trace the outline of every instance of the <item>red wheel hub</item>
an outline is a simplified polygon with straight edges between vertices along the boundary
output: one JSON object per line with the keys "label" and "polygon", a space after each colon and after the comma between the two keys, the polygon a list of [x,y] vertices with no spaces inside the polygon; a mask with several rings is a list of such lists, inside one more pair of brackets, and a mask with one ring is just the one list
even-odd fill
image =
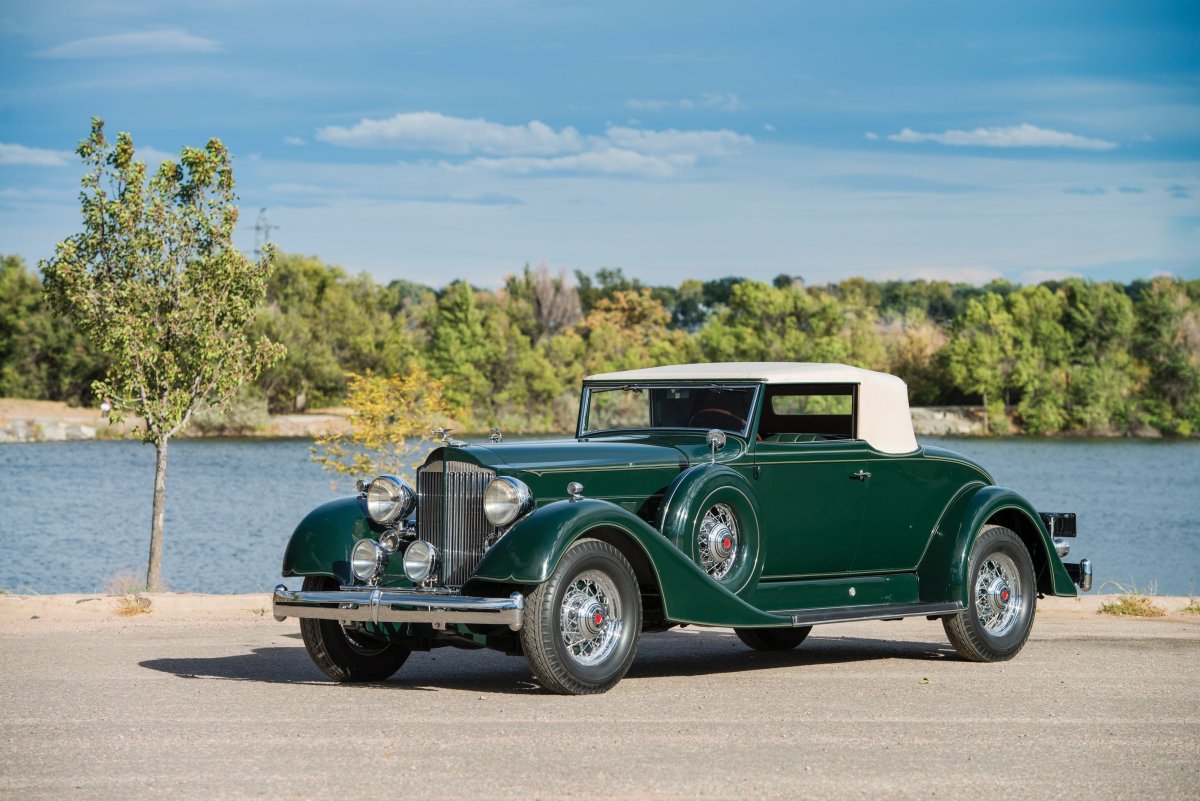
{"label": "red wheel hub", "polygon": [[596,612],[593,617],[593,622],[598,626],[603,623],[603,614],[600,612]]}

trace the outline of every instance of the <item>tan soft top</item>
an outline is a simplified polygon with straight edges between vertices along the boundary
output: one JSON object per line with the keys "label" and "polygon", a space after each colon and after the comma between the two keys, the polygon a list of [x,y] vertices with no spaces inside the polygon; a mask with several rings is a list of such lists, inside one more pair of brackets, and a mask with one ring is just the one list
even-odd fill
{"label": "tan soft top", "polygon": [[857,384],[859,388],[859,436],[877,450],[887,453],[909,453],[917,449],[909,408],[906,384],[896,376],[835,363],[765,362],[727,362],[672,365],[592,375],[586,381],[622,382],[719,381],[746,381],[773,384]]}

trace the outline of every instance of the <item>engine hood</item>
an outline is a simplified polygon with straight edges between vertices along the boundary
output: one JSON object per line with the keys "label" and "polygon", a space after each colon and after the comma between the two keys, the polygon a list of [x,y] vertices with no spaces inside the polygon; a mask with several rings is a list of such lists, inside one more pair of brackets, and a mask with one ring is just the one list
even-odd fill
{"label": "engine hood", "polygon": [[[681,448],[646,438],[642,440],[630,439],[614,440],[559,440],[445,447],[444,459],[464,458],[503,473],[516,472],[536,474],[569,470],[593,470],[606,467],[638,467],[661,466],[678,470],[686,468],[690,461]],[[438,458],[438,451],[434,451],[429,458]]]}
{"label": "engine hood", "polygon": [[[647,512],[646,501],[662,494],[677,475],[691,465],[708,459],[710,454],[702,432],[672,432],[663,434],[635,434],[609,437],[452,446],[436,449],[428,456],[432,462],[440,459],[468,461],[523,480],[529,485],[539,505],[567,497],[566,487],[569,482],[582,483],[586,497],[608,499],[634,511]],[[731,437],[719,457],[721,461],[734,458],[742,452],[746,443]]]}

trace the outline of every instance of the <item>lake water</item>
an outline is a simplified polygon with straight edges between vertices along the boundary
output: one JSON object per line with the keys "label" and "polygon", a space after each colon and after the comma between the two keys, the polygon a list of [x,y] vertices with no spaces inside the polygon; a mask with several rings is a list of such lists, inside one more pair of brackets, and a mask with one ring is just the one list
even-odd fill
{"label": "lake water", "polygon": [[[1077,512],[1080,532],[1070,558],[1091,557],[1098,587],[1107,580],[1143,587],[1156,581],[1159,594],[1188,594],[1192,582],[1200,583],[1200,443],[1112,440],[922,439],[979,460],[1001,484],[1022,492],[1040,510]],[[68,442],[0,446],[0,587],[16,592],[93,592],[103,590],[115,573],[143,574],[148,545],[154,456],[152,447],[132,442]],[[345,477],[336,492],[333,479],[310,461],[308,440],[182,440],[171,444],[165,528],[164,580],[173,590],[221,593],[267,591],[279,582],[279,563],[290,532],[311,507],[353,489]]]}

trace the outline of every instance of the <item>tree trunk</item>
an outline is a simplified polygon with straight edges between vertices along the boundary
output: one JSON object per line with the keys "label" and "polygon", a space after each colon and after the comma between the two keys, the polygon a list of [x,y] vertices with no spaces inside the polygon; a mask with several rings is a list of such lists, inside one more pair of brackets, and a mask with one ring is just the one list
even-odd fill
{"label": "tree trunk", "polygon": [[147,590],[153,592],[162,590],[161,579],[165,498],[165,485],[167,465],[168,438],[164,438],[156,444],[156,460],[152,517],[152,525],[146,582]]}

